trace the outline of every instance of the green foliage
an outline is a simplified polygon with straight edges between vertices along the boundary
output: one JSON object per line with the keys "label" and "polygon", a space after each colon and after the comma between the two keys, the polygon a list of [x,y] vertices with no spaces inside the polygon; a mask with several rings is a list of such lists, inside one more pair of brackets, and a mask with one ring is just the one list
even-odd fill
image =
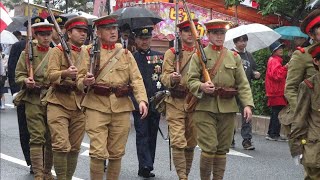
{"label": "green foliage", "polygon": [[252,83],[252,92],[255,106],[254,113],[256,115],[268,115],[270,114],[270,110],[268,106],[267,105],[267,99],[265,91],[265,78],[267,62],[271,54],[269,50],[268,49],[264,49],[253,53],[253,55],[257,64],[257,69],[261,74],[261,76],[259,80],[253,80]]}
{"label": "green foliage", "polygon": [[[259,10],[262,15],[276,14],[286,19],[294,24],[298,25],[299,24],[299,20],[303,19],[307,14],[309,12],[305,9],[306,5],[311,1],[309,0],[257,0],[255,1],[259,3]],[[240,4],[244,0],[225,0],[225,3],[226,7],[236,6]]]}

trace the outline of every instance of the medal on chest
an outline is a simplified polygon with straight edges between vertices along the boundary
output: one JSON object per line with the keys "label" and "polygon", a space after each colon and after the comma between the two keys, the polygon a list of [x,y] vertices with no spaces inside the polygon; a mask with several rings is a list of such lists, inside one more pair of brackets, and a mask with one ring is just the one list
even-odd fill
{"label": "medal on chest", "polygon": [[159,64],[163,63],[163,55],[154,55],[152,56],[146,56],[146,57],[148,64]]}

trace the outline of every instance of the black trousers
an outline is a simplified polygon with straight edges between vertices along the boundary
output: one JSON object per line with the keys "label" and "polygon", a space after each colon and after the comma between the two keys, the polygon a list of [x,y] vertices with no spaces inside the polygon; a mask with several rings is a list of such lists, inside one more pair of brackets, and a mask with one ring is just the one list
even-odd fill
{"label": "black trousers", "polygon": [[149,109],[148,115],[145,119],[141,119],[141,115],[140,115],[139,111],[133,111],[134,123],[135,128],[136,132],[136,145],[137,153],[139,164],[139,170],[143,169],[144,168],[148,168],[151,172],[154,168],[153,167],[155,156],[157,137],[158,130],[159,126],[160,114],[157,112],[150,110]]}
{"label": "black trousers", "polygon": [[268,131],[268,135],[273,138],[275,137],[279,137],[280,135],[281,126],[280,122],[278,118],[279,112],[285,107],[283,106],[271,106],[271,113],[269,127]]}
{"label": "black trousers", "polygon": [[20,142],[21,146],[27,165],[31,165],[30,154],[30,145],[29,147],[30,136],[28,131],[26,118],[25,111],[25,106],[23,105],[19,105],[18,107],[17,105],[17,110],[18,122],[19,130]]}

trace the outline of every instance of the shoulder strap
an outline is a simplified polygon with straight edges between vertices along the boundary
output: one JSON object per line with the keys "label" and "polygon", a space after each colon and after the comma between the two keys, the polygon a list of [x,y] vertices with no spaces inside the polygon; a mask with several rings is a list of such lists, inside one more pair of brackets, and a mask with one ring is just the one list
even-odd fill
{"label": "shoulder strap", "polygon": [[102,78],[100,76],[102,72],[106,68],[108,64],[110,64],[108,67],[108,70],[112,68],[113,66],[117,61],[113,61],[113,62],[111,65],[110,63],[112,62],[111,60],[122,50],[122,48],[118,48],[120,49],[117,49],[115,53],[113,54],[112,55],[103,65],[99,70],[96,75],[95,78],[96,76],[96,81],[98,81]]}
{"label": "shoulder strap", "polygon": [[210,71],[209,74],[210,72],[210,76],[215,76],[218,70],[222,63],[225,56],[227,52],[227,50],[228,49],[224,48],[218,59],[215,63],[213,67]]}
{"label": "shoulder strap", "polygon": [[40,63],[36,68],[34,71],[34,74],[38,76],[42,75],[40,73],[42,72],[39,70],[42,70],[48,63],[48,54],[49,54],[48,52]]}
{"label": "shoulder strap", "polygon": [[[190,61],[194,53],[192,53],[192,54],[189,58],[185,63],[181,65],[180,74],[183,74],[184,70],[186,70],[186,68]],[[195,52],[194,50],[193,52]]]}

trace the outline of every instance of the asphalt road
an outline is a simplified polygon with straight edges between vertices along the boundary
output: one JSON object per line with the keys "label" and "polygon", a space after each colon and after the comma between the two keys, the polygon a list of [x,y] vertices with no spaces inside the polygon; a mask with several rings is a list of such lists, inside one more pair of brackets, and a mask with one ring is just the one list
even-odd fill
{"label": "asphalt road", "polygon": [[[287,143],[285,142],[274,142],[268,141],[262,136],[254,135],[253,139],[256,150],[252,151],[247,151],[242,149],[240,136],[238,132],[236,135],[236,148],[229,153],[227,157],[227,168],[225,175],[225,180],[299,180],[303,179],[303,170],[302,166],[295,166],[290,156]],[[29,173],[29,168],[26,166],[20,145],[18,131],[16,112],[13,106],[10,102],[11,97],[7,96],[7,100],[6,109],[0,111],[1,143],[1,169],[0,167],[1,180],[30,180],[34,178]],[[158,139],[155,165],[154,163],[156,177],[151,179],[158,180],[169,180],[178,179],[172,163],[173,170],[169,171],[169,161],[168,142],[162,139],[158,133]],[[122,166],[120,180],[137,180],[142,179],[137,176],[138,166],[135,145],[135,132],[132,120],[132,126],[126,148],[126,154],[122,160]],[[90,179],[89,170],[89,159],[88,154],[89,140],[86,135],[83,141],[76,171],[74,175],[75,179]],[[199,165],[200,149],[197,147],[194,160],[193,167],[189,176],[189,180],[196,180],[200,179],[199,172]],[[161,121],[161,128],[166,135],[166,129],[167,125],[165,121]]]}

